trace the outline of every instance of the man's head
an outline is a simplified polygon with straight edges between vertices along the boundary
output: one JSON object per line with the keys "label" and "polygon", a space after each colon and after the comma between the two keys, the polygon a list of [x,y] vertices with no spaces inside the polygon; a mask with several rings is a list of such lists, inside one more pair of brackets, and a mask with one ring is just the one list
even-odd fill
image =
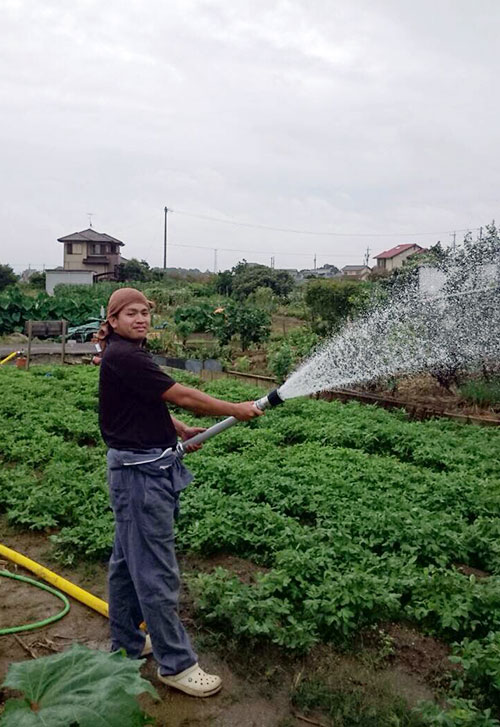
{"label": "man's head", "polygon": [[113,293],[110,298],[108,303],[106,319],[114,332],[125,338],[132,340],[139,341],[145,338],[151,322],[151,309],[153,305],[141,292],[133,288],[121,288]]}

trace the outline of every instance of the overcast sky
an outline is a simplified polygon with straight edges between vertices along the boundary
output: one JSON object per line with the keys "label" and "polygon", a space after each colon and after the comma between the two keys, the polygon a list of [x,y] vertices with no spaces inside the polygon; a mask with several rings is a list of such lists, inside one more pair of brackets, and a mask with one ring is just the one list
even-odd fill
{"label": "overcast sky", "polygon": [[[144,258],[154,267],[163,264],[163,206],[170,207],[168,265],[213,269],[216,248],[218,269],[229,268],[242,258],[268,264],[274,254],[276,267],[302,268],[327,262],[339,266],[362,263],[367,246],[371,256],[400,243],[432,244],[438,239],[449,245],[451,231],[479,227],[499,215],[500,79],[500,1],[487,0],[137,0],[2,0],[0,57],[1,213],[0,261],[21,268],[62,265],[62,246],[56,238],[89,227],[88,211],[93,213],[93,228],[125,241],[124,256]],[[184,213],[259,225],[334,234],[296,234],[214,222]]]}

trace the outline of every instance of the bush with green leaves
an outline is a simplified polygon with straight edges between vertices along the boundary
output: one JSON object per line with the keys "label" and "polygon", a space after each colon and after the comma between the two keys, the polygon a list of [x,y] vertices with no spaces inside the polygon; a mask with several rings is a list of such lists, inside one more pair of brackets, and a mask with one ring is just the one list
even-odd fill
{"label": "bush with green leaves", "polygon": [[139,261],[138,259],[134,258],[123,262],[118,265],[118,280],[122,282],[135,282],[133,281],[143,282],[151,280],[151,272],[149,264],[144,260]]}
{"label": "bush with green leaves", "polygon": [[270,268],[264,265],[249,263],[243,260],[229,271],[219,273],[216,284],[219,291],[231,296],[236,299],[242,301],[246,299],[259,288],[269,288],[275,295],[284,299],[294,288],[294,281],[288,271]]}
{"label": "bush with green leaves", "polygon": [[234,334],[240,337],[242,351],[247,350],[252,343],[260,344],[264,342],[269,338],[270,332],[270,316],[266,311],[248,306],[230,304],[225,310],[215,321],[215,325],[213,331],[217,337],[221,346],[228,344]]}
{"label": "bush with green leaves", "polygon": [[295,329],[291,331],[276,343],[270,345],[268,349],[268,366],[273,375],[282,383],[292,371],[296,369],[301,362],[311,354],[320,341],[320,336],[304,327]]}
{"label": "bush with green leaves", "polygon": [[323,334],[328,333],[339,328],[347,319],[367,309],[371,301],[372,283],[344,280],[312,280],[307,283],[305,294],[305,303],[308,309],[311,322],[314,329],[317,333]]}
{"label": "bush with green leaves", "polygon": [[444,709],[430,702],[420,704],[418,710],[425,719],[425,725],[444,725],[448,727],[461,727],[466,725],[488,727],[500,727],[500,688],[500,631],[488,633],[483,639],[466,638],[459,644],[455,645],[450,661],[458,665],[460,669],[452,671],[451,684],[452,697],[448,699]]}
{"label": "bush with green leaves", "polygon": [[270,332],[270,316],[266,311],[250,306],[230,304],[221,306],[205,302],[177,309],[174,318],[180,336],[185,342],[190,334],[196,332],[210,332],[214,334],[221,347],[229,344],[233,336],[239,335],[242,349],[246,350],[251,343],[262,343],[268,339]]}
{"label": "bush with green leaves", "polygon": [[276,312],[278,305],[278,298],[271,288],[260,286],[248,296],[248,303],[256,308],[263,310],[270,314],[272,314]]}
{"label": "bush with green leaves", "polygon": [[429,727],[500,727],[500,723],[492,714],[492,710],[488,708],[483,710],[477,707],[473,700],[455,698],[448,700],[445,710],[435,703],[429,702],[421,704],[415,709],[415,713],[423,720],[423,724]]}
{"label": "bush with green leaves", "polygon": [[204,332],[210,330],[215,309],[214,306],[208,303],[199,303],[188,306],[185,306],[177,308],[174,315],[174,321],[176,325],[183,324],[187,324],[192,332]]}
{"label": "bush with green leaves", "polygon": [[291,345],[285,340],[278,345],[272,348],[268,354],[268,367],[273,375],[275,376],[279,384],[282,384],[292,370],[294,361],[294,357]]}
{"label": "bush with green leaves", "polygon": [[475,639],[465,638],[460,644],[456,644],[450,660],[460,666],[459,670],[453,672],[452,688],[456,695],[462,698],[467,697],[480,702],[482,707],[493,704],[500,711],[500,631],[489,632],[483,639]]}

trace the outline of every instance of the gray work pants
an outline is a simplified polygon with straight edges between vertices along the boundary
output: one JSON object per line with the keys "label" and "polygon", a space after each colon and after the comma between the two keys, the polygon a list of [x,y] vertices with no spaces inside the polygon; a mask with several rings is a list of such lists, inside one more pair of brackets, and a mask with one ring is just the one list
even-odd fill
{"label": "gray work pants", "polygon": [[[163,675],[177,674],[197,662],[197,657],[178,615],[180,578],[175,552],[174,529],[174,517],[178,510],[179,492],[192,480],[192,475],[173,454],[158,458],[161,453],[160,449],[135,452],[110,449],[107,456],[109,489],[116,524],[114,545],[109,565],[109,615],[113,651],[123,647],[131,657],[139,658],[144,645],[145,635],[138,626],[145,620],[152,642],[154,656]],[[143,463],[155,457],[156,461]]]}

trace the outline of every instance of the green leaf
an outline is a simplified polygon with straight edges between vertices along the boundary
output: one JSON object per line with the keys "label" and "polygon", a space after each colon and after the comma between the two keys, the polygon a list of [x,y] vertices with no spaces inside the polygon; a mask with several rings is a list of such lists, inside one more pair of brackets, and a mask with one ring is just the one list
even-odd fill
{"label": "green leaf", "polygon": [[142,678],[139,673],[141,661],[128,659],[123,652],[107,653],[92,650],[77,644],[63,653],[30,661],[11,664],[3,685],[23,692],[25,698],[8,700],[0,722],[1,727],[69,727],[75,725],[82,727],[137,727],[153,723],[141,710],[136,700],[137,695],[147,692],[157,699],[157,692],[150,683]]}

